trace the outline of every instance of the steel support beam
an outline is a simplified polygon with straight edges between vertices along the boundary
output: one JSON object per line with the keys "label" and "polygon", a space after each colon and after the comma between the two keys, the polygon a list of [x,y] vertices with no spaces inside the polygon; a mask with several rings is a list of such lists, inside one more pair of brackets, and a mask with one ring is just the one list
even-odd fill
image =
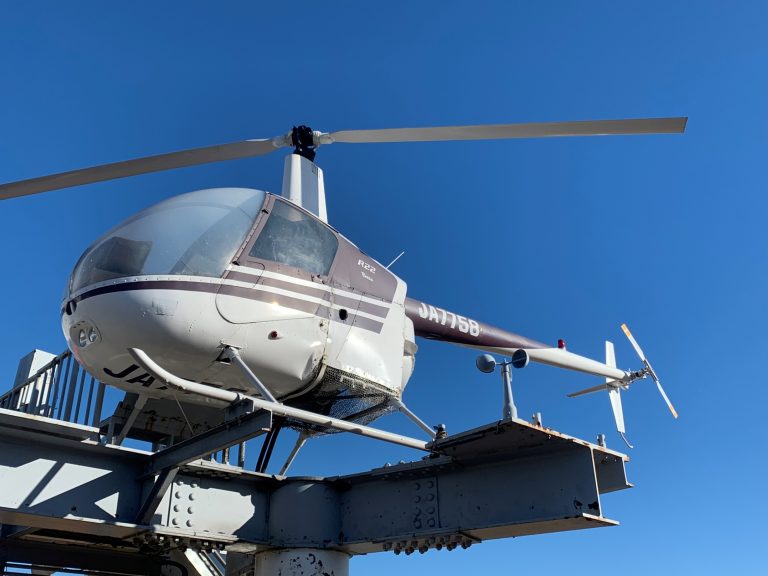
{"label": "steel support beam", "polygon": [[[0,423],[0,524],[30,527],[29,538],[92,547],[163,555],[180,546],[205,549],[223,546],[234,552],[256,554],[277,549],[323,549],[351,555],[381,551],[406,552],[469,546],[487,539],[614,525],[603,513],[600,494],[628,487],[623,454],[519,420],[505,420],[432,442],[433,457],[341,477],[327,478],[279,478],[195,458],[270,426],[262,414],[241,415],[239,429],[222,428],[170,451],[151,454],[118,446],[104,446],[92,441],[73,438],[71,433],[51,434],[52,422],[19,414],[17,424],[9,414]],[[27,536],[0,539],[6,549]],[[156,481],[147,479],[148,469],[160,475]]]}
{"label": "steel support beam", "polygon": [[162,565],[160,561],[156,558],[118,550],[105,550],[82,546],[8,540],[2,540],[0,544],[0,560],[11,562],[56,568],[75,567],[85,570],[111,572],[119,570],[119,574],[149,576],[160,576]]}

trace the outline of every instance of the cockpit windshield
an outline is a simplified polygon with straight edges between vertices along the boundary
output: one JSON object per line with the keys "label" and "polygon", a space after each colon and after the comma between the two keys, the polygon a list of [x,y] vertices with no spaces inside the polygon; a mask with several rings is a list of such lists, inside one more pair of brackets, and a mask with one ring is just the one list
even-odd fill
{"label": "cockpit windshield", "polygon": [[250,230],[267,196],[263,191],[241,188],[222,188],[198,191],[174,197],[146,209],[110,231],[83,254],[74,271],[70,288],[72,292],[89,285],[116,278],[144,275],[184,275],[220,277]]}
{"label": "cockpit windshield", "polygon": [[250,251],[249,256],[255,258],[283,264],[303,270],[315,275],[328,275],[338,247],[338,241],[332,231],[317,220],[284,201],[276,199],[269,218]]}

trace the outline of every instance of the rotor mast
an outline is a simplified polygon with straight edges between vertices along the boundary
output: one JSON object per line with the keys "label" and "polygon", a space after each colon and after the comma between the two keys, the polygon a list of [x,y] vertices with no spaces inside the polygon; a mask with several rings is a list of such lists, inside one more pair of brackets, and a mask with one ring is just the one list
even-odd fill
{"label": "rotor mast", "polygon": [[315,141],[315,135],[309,126],[293,126],[291,134],[291,141],[295,149],[285,160],[281,195],[293,203],[311,212],[324,222],[328,223],[326,205],[323,172],[313,161],[315,157],[318,145]]}

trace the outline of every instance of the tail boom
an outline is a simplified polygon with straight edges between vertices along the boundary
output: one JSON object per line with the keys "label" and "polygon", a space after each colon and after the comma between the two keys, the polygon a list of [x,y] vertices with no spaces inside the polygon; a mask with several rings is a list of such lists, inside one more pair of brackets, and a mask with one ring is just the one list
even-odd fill
{"label": "tail boom", "polygon": [[416,336],[447,342],[462,346],[511,357],[518,350],[525,350],[531,360],[543,364],[577,371],[622,381],[629,377],[626,372],[597,361],[537,341],[448,311],[407,297],[406,302],[406,314],[413,322]]}

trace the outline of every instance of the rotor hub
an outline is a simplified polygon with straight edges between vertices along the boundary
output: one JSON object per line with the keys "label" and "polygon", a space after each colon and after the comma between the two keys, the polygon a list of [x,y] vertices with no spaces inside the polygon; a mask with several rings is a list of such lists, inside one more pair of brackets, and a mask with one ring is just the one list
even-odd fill
{"label": "rotor hub", "polygon": [[304,125],[294,126],[291,133],[291,143],[295,148],[293,153],[301,156],[313,162],[316,155],[317,145],[314,138],[314,134],[311,128]]}

